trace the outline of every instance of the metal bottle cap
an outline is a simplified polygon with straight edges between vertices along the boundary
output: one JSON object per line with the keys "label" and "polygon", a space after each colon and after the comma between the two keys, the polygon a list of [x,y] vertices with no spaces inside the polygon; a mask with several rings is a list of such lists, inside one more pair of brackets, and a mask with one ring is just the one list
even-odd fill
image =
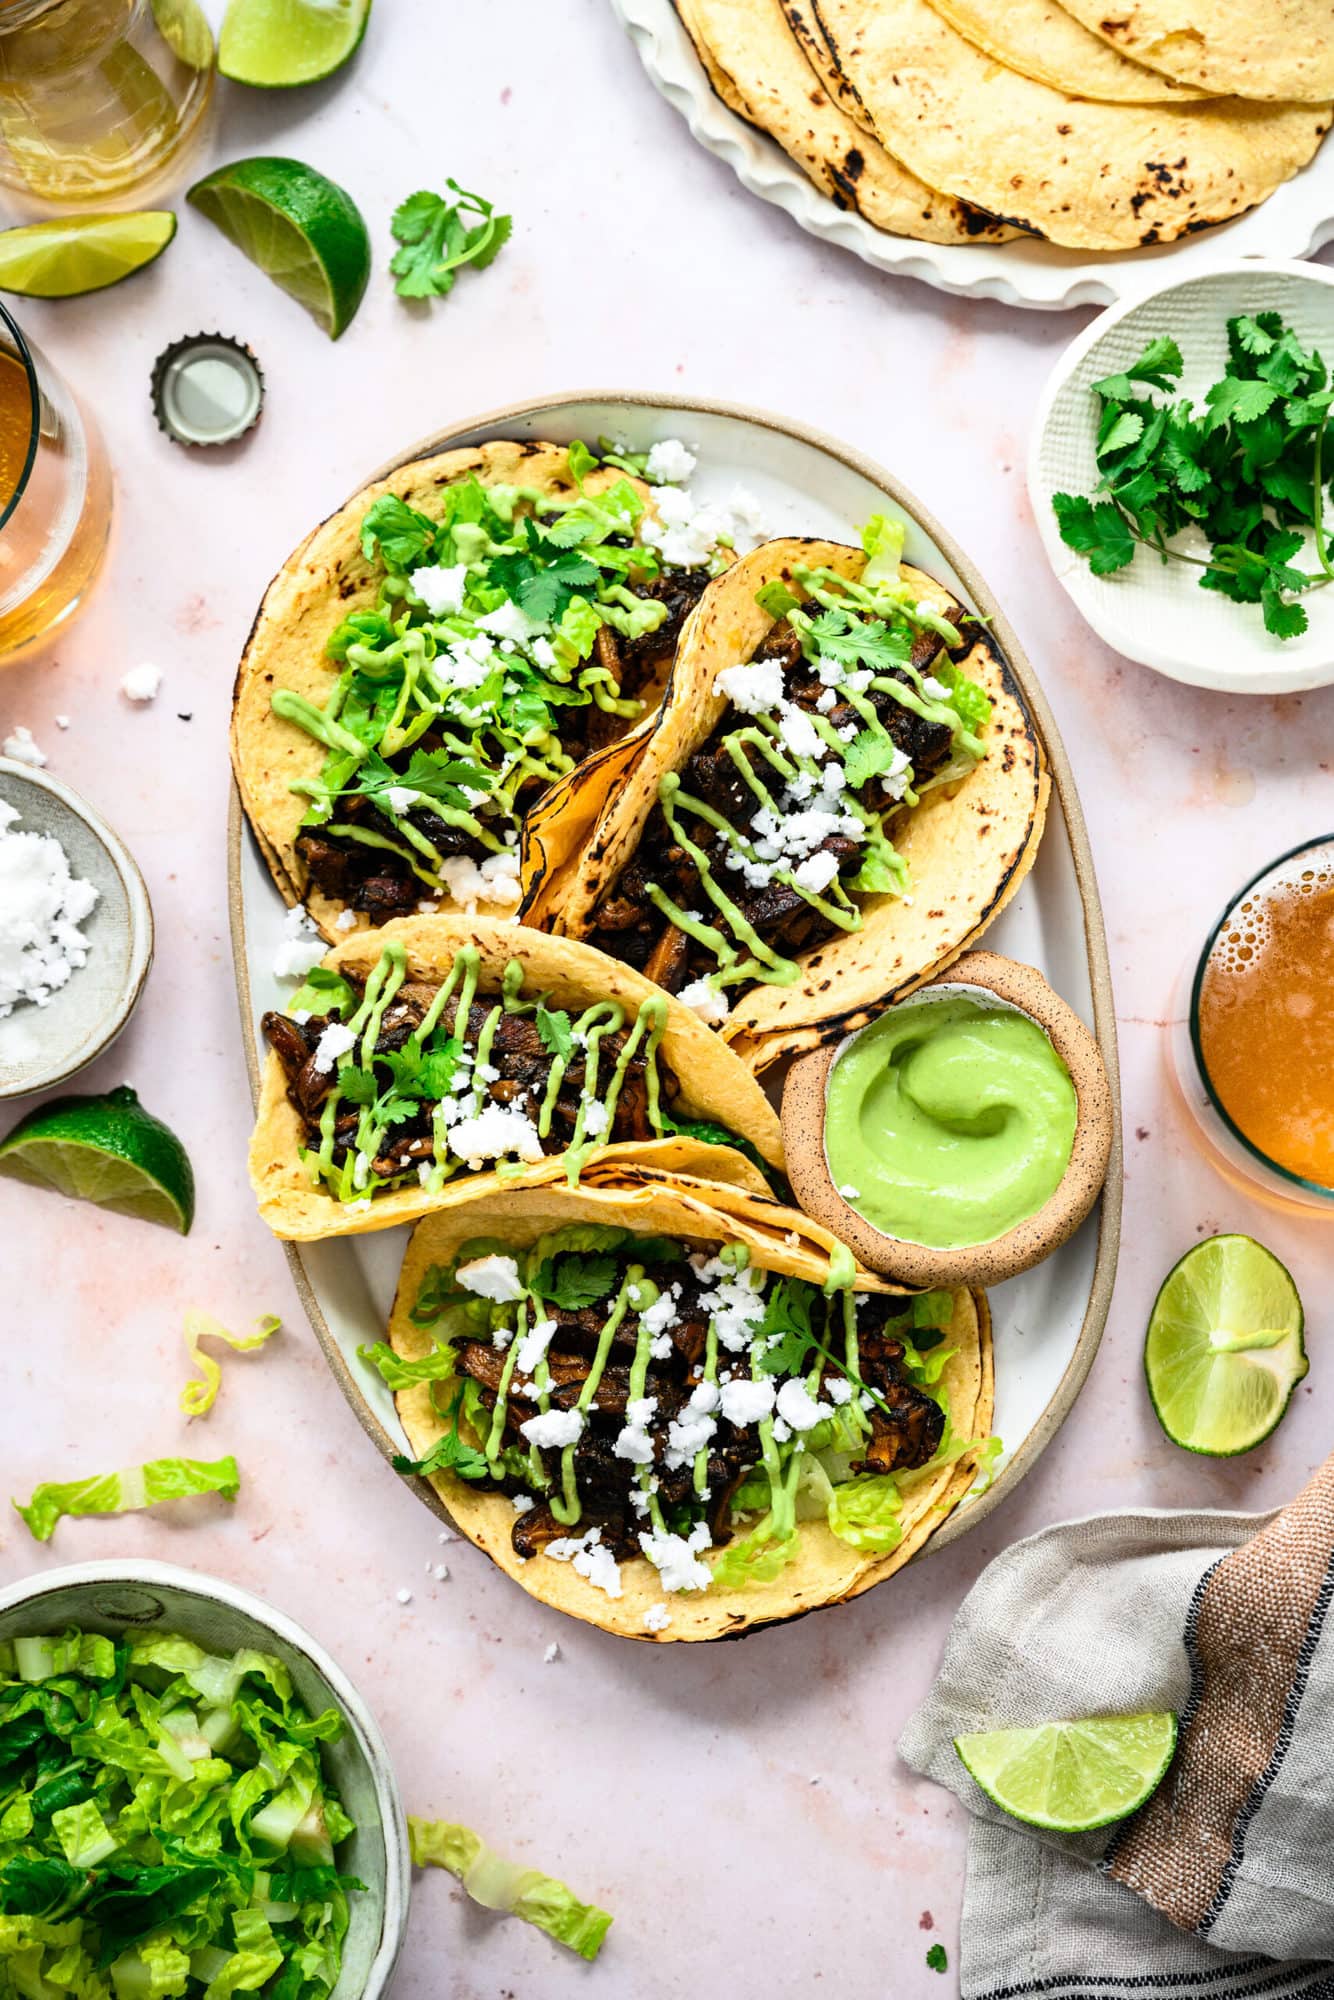
{"label": "metal bottle cap", "polygon": [[264,401],[264,378],[255,354],[244,343],[226,336],[202,333],[173,342],[155,361],[150,392],[159,428],[176,442],[186,446],[217,445],[236,441],[258,421]]}

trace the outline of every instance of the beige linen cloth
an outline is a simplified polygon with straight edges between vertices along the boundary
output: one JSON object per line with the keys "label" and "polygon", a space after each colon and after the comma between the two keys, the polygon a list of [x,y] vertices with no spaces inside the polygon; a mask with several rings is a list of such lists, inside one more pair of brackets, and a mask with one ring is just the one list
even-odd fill
{"label": "beige linen cloth", "polygon": [[[1147,1511],[1091,1517],[1051,1528],[1015,1545],[988,1566],[955,1617],[937,1684],[904,1733],[899,1750],[909,1765],[950,1788],[972,1813],[959,1964],[962,2000],[1297,2000],[1334,2000],[1334,1631],[1323,1632],[1334,1581],[1334,1458],[1289,1506],[1270,1514]],[[951,1747],[956,1734],[1081,1716],[1171,1710],[1180,1718],[1178,1754],[1157,1793],[1135,1816],[1107,1830],[1069,1838],[1037,1834],[1006,1817],[977,1787]]]}

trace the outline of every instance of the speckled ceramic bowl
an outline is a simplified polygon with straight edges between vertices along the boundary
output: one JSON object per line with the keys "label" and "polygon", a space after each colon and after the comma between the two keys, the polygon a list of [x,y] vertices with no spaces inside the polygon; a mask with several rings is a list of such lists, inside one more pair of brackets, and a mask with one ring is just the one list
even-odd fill
{"label": "speckled ceramic bowl", "polygon": [[315,1714],[334,1705],[348,1724],[339,1742],[322,1745],[322,1758],[356,1829],[338,1858],[343,1870],[366,1884],[366,1893],[350,1896],[350,1920],[340,1977],[330,2000],[381,2000],[388,1991],[406,1930],[410,1873],[406,1822],[387,1748],[371,1712],[344,1673],[303,1628],[256,1597],[220,1580],[153,1561],[104,1561],[55,1569],[0,1591],[0,1640],[76,1627],[118,1637],[128,1630],[160,1629],[179,1633],[214,1651],[232,1652],[246,1645],[276,1655],[287,1665],[296,1692]]}
{"label": "speckled ceramic bowl", "polygon": [[827,1045],[798,1060],[787,1073],[782,1103],[783,1136],[792,1188],[806,1212],[838,1233],[866,1267],[916,1289],[996,1284],[1036,1265],[1067,1240],[1090,1213],[1106,1178],[1114,1128],[1114,1109],[1108,1077],[1097,1043],[1085,1025],[1035,968],[991,953],[977,952],[959,958],[943,977],[917,990],[903,1005],[912,1005],[928,995],[981,990],[1032,1019],[1042,1028],[1070,1071],[1077,1097],[1077,1124],[1070,1161],[1058,1189],[1034,1215],[988,1243],[959,1249],[938,1249],[887,1236],[862,1217],[839,1193],[825,1160],[824,1131],[828,1077],[843,1043]]}
{"label": "speckled ceramic bowl", "polygon": [[76,1074],[109,1046],[128,1022],[140,997],[153,956],[154,926],[147,890],[134,859],[109,826],[65,785],[45,771],[0,757],[0,798],[20,815],[14,831],[53,835],[64,849],[72,872],[98,889],[98,902],[80,927],[89,945],[88,959],[42,1007],[22,1002],[0,1023],[0,1100],[51,1088]]}

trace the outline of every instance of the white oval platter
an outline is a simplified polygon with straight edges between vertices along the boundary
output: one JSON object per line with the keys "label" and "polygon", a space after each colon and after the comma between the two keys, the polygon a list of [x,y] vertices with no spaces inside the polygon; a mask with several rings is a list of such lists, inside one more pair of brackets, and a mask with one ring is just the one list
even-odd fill
{"label": "white oval platter", "polygon": [[[725,497],[742,487],[759,501],[771,531],[855,540],[860,522],[887,507],[908,522],[906,556],[942,578],[972,608],[988,617],[1045,738],[1054,782],[1046,829],[1035,868],[986,936],[986,947],[1035,964],[1097,1034],[1119,1107],[1114,1013],[1104,929],[1089,844],[1074,780],[1048,705],[1001,608],[960,549],[889,473],[838,442],[766,413],[687,399],[590,392],[509,407],[422,440],[390,463],[492,438],[594,439],[610,434],[638,452],[660,438],[682,438],[700,457],[692,489],[700,498]],[[992,1487],[964,1503],[926,1547],[941,1546],[977,1523],[1019,1482],[1064,1420],[1091,1364],[1105,1324],[1116,1264],[1121,1206],[1121,1145],[1118,1113],[1109,1178],[1100,1204],[1080,1231],[1042,1265],[992,1291],[996,1369],[995,1428],[1006,1446]],[[355,1350],[382,1337],[408,1235],[402,1228],[286,1249],[300,1294],[329,1364],[361,1424],[386,1460],[407,1448],[392,1398]],[[270,970],[283,931],[284,905],[245,823],[233,789],[229,842],[231,932],[245,1049],[253,1093],[259,1078],[258,1019],[291,993]],[[443,1520],[449,1517],[428,1483],[418,1480],[419,1495]]]}
{"label": "white oval platter", "polygon": [[881,271],[911,276],[948,293],[1038,309],[1110,304],[1168,276],[1188,275],[1219,257],[1303,258],[1334,238],[1334,137],[1305,169],[1259,207],[1229,223],[1168,245],[1099,256],[1026,238],[1003,244],[935,245],[892,236],[838,207],[808,181],[776,143],[729,110],[716,96],[671,0],[610,0],[653,83],[686,122],[697,141],[725,162],[750,191],[784,209],[804,230],[850,251]]}

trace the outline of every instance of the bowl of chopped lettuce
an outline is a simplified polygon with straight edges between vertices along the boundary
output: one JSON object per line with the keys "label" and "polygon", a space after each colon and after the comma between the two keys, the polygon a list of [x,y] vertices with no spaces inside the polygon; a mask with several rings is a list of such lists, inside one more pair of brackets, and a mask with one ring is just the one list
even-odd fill
{"label": "bowl of chopped lettuce", "polygon": [[232,1585],[162,1564],[105,1562],[59,1569],[0,1592],[0,1997],[68,1994],[86,2000],[222,2000],[239,1993],[273,2000],[374,2000],[388,1990],[407,1922],[408,1832],[388,1753],[375,1721],[342,1671],[296,1623]]}

